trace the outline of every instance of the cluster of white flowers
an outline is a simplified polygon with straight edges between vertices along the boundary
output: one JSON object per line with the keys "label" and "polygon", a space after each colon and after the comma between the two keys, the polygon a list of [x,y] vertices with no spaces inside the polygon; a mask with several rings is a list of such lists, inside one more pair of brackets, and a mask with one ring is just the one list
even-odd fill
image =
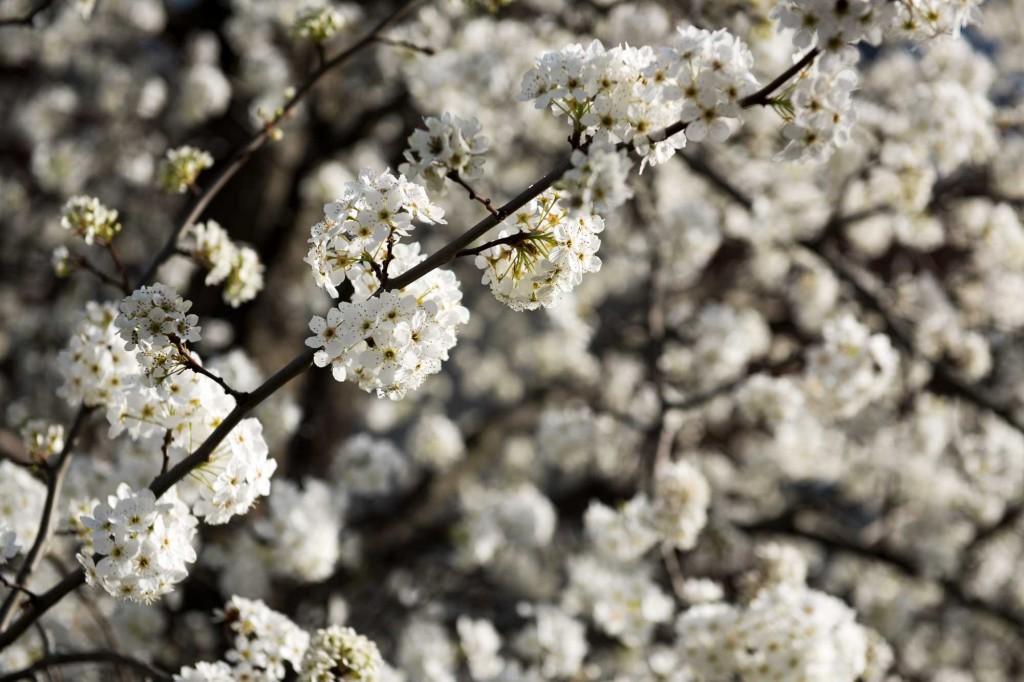
{"label": "cluster of white flowers", "polygon": [[192,304],[168,286],[159,284],[141,287],[120,301],[114,324],[125,343],[125,351],[136,351],[136,358],[143,371],[143,375],[154,384],[158,384],[179,371],[192,360],[186,344],[201,340],[201,328],[198,324],[198,316],[187,313]]}
{"label": "cluster of white flowers", "polygon": [[98,198],[81,195],[70,198],[64,206],[61,219],[61,226],[84,240],[86,244],[98,243],[102,245],[108,245],[121,230],[122,226],[118,220],[118,211],[109,208],[102,204]]}
{"label": "cluster of white flowers", "polygon": [[782,130],[783,137],[788,142],[782,152],[782,157],[789,160],[801,159],[822,162],[828,159],[835,149],[845,146],[850,138],[856,118],[852,94],[858,83],[858,77],[855,70],[843,67],[841,62],[833,69],[826,68],[822,62],[807,69],[793,87],[788,102],[778,105],[787,121]]}
{"label": "cluster of white flowers", "polygon": [[188,576],[187,564],[195,561],[196,553],[192,543],[197,522],[172,489],[158,501],[148,488],[135,493],[125,484],[121,484],[107,502],[97,502],[90,516],[83,516],[80,520],[91,532],[89,541],[77,558],[85,570],[88,584],[101,586],[107,593],[120,599],[149,604],[173,590],[173,586]]}
{"label": "cluster of white flowers", "polygon": [[374,274],[374,267],[387,268],[386,276],[394,276],[389,267],[388,256],[401,238],[409,236],[415,220],[426,223],[444,223],[444,210],[432,203],[421,185],[408,181],[403,174],[396,177],[389,169],[378,173],[363,169],[358,180],[347,184],[341,198],[324,206],[325,219],[313,226],[309,241],[311,245],[305,260],[312,268],[318,285],[324,288],[333,296],[338,297],[337,286],[346,279],[355,280],[367,274]]}
{"label": "cluster of white flowers", "polygon": [[359,634],[352,628],[334,625],[317,631],[313,636],[302,660],[299,678],[300,682],[324,682],[330,680],[341,680],[347,682],[379,682],[384,664],[379,651],[373,641]]}
{"label": "cluster of white flowers", "polygon": [[[370,296],[375,278],[366,274],[355,281],[357,301],[340,303],[329,311],[326,318],[315,316],[310,320],[310,330],[315,334],[305,340],[309,347],[319,349],[313,359],[318,368],[330,365],[336,381],[344,381],[350,378],[358,382],[362,389],[392,399],[401,399],[408,391],[417,389],[429,375],[437,373],[457,340],[456,330],[468,321],[469,313],[461,304],[462,292],[452,271],[437,269],[403,289]],[[404,271],[422,260],[418,244],[409,245],[400,244],[394,247],[392,264]]]}
{"label": "cluster of white flowers", "polygon": [[707,521],[707,510],[710,503],[710,487],[701,472],[687,462],[680,461],[663,465],[656,471],[654,500],[649,499],[644,493],[639,493],[616,510],[596,501],[591,502],[584,518],[588,539],[601,556],[616,562],[629,562],[637,560],[659,541],[671,547],[683,550],[692,548]]}
{"label": "cluster of white flowers", "polygon": [[517,637],[515,643],[517,649],[530,660],[536,661],[543,680],[570,678],[579,672],[588,651],[585,625],[567,613],[562,609],[549,603],[530,607],[531,622]]}
{"label": "cluster of white flowers", "polygon": [[945,34],[958,34],[964,26],[975,18],[975,11],[982,0],[856,0],[837,2],[830,0],[782,0],[773,13],[782,27],[794,30],[794,42],[797,47],[808,48],[814,45],[830,56],[847,61],[856,61],[857,53],[854,44],[863,41],[876,45],[886,36],[922,40]]}
{"label": "cluster of white flowers", "polygon": [[554,534],[557,517],[555,510],[549,499],[532,485],[525,483],[502,489],[473,486],[462,489],[460,497],[464,515],[457,534],[459,559],[467,565],[481,565],[491,563],[499,553],[547,546]]}
{"label": "cluster of white flowers", "polygon": [[871,402],[885,395],[890,389],[896,378],[900,357],[885,334],[873,334],[852,315],[845,314],[827,322],[823,330],[824,343],[809,352],[804,384],[804,390],[811,399],[810,403],[825,416],[838,419],[852,418]]}
{"label": "cluster of white flowers", "polygon": [[233,646],[226,654],[227,662],[220,661],[213,663],[201,662],[193,666],[187,666],[174,676],[174,682],[213,682],[245,680],[261,680],[267,682],[285,679],[290,671],[298,671],[304,654],[309,644],[310,636],[284,615],[267,607],[262,601],[233,596],[226,604],[220,616],[234,634]]}
{"label": "cluster of white flowers", "polygon": [[125,388],[130,376],[138,371],[138,364],[132,354],[128,352],[114,322],[118,312],[114,305],[89,302],[86,306],[85,316],[69,339],[67,348],[57,355],[57,364],[64,381],[57,393],[72,404],[81,403],[91,407],[104,405]]}
{"label": "cluster of white flowers", "polygon": [[173,193],[184,193],[194,186],[199,174],[204,170],[211,167],[214,162],[213,158],[208,152],[191,146],[186,145],[178,148],[168,149],[159,171],[159,184],[165,191]]}
{"label": "cluster of white flowers", "polygon": [[331,478],[336,481],[349,493],[359,495],[389,495],[407,488],[413,481],[413,472],[409,459],[390,441],[373,437],[365,433],[359,433],[342,442],[334,454],[331,466]]}
{"label": "cluster of white flowers", "polygon": [[316,43],[322,43],[347,27],[358,15],[358,9],[352,5],[335,6],[329,3],[307,5],[299,10],[296,14],[292,28],[295,33],[301,37]]}
{"label": "cluster of white flowers", "polygon": [[551,189],[528,204],[503,223],[506,227],[499,232],[498,239],[508,238],[509,242],[496,245],[476,255],[475,264],[484,271],[482,282],[489,285],[496,298],[515,310],[529,310],[551,306],[580,283],[585,273],[598,272],[602,262],[596,254],[601,244],[598,234],[604,230],[604,221],[600,216],[585,214],[572,215],[559,204],[560,194]]}
{"label": "cluster of white flowers", "polygon": [[46,486],[27,471],[9,461],[3,460],[0,465],[0,525],[8,532],[12,532],[16,535],[12,541],[22,546],[27,546],[35,539],[46,493]]}
{"label": "cluster of white flowers", "polygon": [[257,498],[268,495],[270,491],[270,479],[277,466],[276,461],[268,457],[268,447],[262,435],[262,425],[258,419],[248,418],[240,421],[204,463],[192,470],[191,477],[197,483],[189,488],[198,497],[193,505],[193,512],[212,525],[227,523],[235,514],[244,514],[255,502]]}
{"label": "cluster of white flowers", "polygon": [[[680,28],[673,44],[656,48],[619,46],[607,49],[597,40],[585,47],[577,43],[543,55],[523,79],[521,99],[534,100],[537,108],[548,108],[570,119],[576,132],[631,144],[644,158],[644,163],[656,164],[668,159],[689,140],[700,141],[709,136],[718,142],[726,139],[740,120],[741,99],[757,90],[758,84],[751,72],[754,58],[744,43],[724,29],[714,32],[689,26]],[[686,132],[677,132],[666,140],[660,136],[665,128],[677,122],[687,122]]]}
{"label": "cluster of white flowers", "polygon": [[693,338],[693,346],[686,346],[676,343],[668,343],[658,363],[668,376],[681,381],[694,382],[701,386],[713,386],[738,377],[751,361],[765,354],[768,350],[771,339],[771,333],[764,318],[754,309],[738,309],[728,305],[710,304],[701,309],[694,320],[680,320],[675,326],[680,330],[680,335]]}
{"label": "cluster of white flowers", "polygon": [[489,145],[487,138],[480,134],[481,126],[475,118],[467,120],[445,111],[440,117],[425,117],[424,122],[426,129],[416,129],[407,140],[408,147],[403,154],[407,162],[398,167],[400,171],[411,179],[422,176],[433,191],[441,191],[444,187],[446,176],[451,173],[468,182],[478,179],[481,175]]}
{"label": "cluster of white flowers", "polygon": [[302,488],[288,479],[276,482],[270,497],[266,516],[258,520],[255,527],[257,533],[271,550],[267,562],[273,572],[284,577],[311,582],[323,580],[330,576],[341,552],[340,544],[341,522],[347,506],[347,496],[316,479],[303,480]]}
{"label": "cluster of white flowers", "polygon": [[460,430],[456,424],[443,414],[424,414],[418,418],[406,441],[406,449],[417,462],[440,469],[447,468],[463,457],[465,453],[465,443]]}
{"label": "cluster of white flowers", "polygon": [[31,458],[37,461],[45,461],[51,456],[58,453],[63,449],[65,442],[63,426],[39,419],[28,420],[21,430],[22,439]]}
{"label": "cluster of white flowers", "polygon": [[863,679],[875,680],[869,673],[869,632],[856,623],[854,612],[840,600],[803,585],[807,567],[796,552],[778,550],[762,554],[764,565],[755,579],[760,584],[750,604],[738,606],[717,602],[696,605],[682,614],[676,623],[682,661],[698,682],[708,682],[736,678],[758,682],[785,679],[798,679],[810,682],[852,682]]}
{"label": "cluster of white flowers", "polygon": [[571,157],[573,167],[565,173],[555,187],[564,192],[566,202],[574,212],[587,213],[606,214],[621,206],[634,195],[627,183],[633,164],[626,150],[619,150],[609,142],[594,141],[585,151],[579,149],[573,150]]}
{"label": "cluster of white flowers", "polygon": [[[187,314],[187,303],[159,284],[150,296],[142,296],[143,305],[128,306],[135,317],[115,317],[112,305],[89,304],[88,314],[57,361],[65,382],[59,393],[70,402],[105,407],[111,438],[126,432],[142,451],[158,456],[161,451],[171,460],[187,456],[212,433],[235,406],[235,400],[214,381],[191,370],[178,367],[154,386],[150,378],[154,375],[144,356],[137,359],[128,352],[128,339],[135,338],[140,345],[157,344],[181,332],[194,339],[198,332]],[[258,497],[267,495],[276,463],[270,457],[259,419],[244,418],[179,488],[180,498],[193,505],[192,513],[212,524],[226,523],[232,516],[246,512]],[[144,309],[150,300],[161,306]]]}
{"label": "cluster of white flowers", "polygon": [[231,306],[236,307],[253,299],[262,290],[264,267],[255,250],[248,246],[234,242],[223,227],[213,220],[191,226],[181,234],[178,247],[187,253],[208,271],[205,281],[207,285],[224,284],[223,298]]}
{"label": "cluster of white flowers", "polygon": [[655,626],[668,621],[673,616],[674,606],[671,597],[662,590],[650,575],[646,564],[620,564],[606,561],[593,555],[584,554],[570,559],[568,563],[569,584],[563,596],[563,605],[569,612],[586,615],[601,631],[631,647],[638,647],[649,641]]}

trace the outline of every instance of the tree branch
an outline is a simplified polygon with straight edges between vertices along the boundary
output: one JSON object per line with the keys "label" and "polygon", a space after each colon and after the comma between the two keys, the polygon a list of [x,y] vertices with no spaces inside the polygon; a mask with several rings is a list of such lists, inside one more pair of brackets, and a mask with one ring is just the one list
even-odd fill
{"label": "tree branch", "polygon": [[146,678],[163,682],[170,682],[171,676],[142,661],[113,651],[99,650],[95,651],[55,654],[44,658],[23,669],[0,676],[0,682],[13,682],[17,680],[27,680],[34,679],[34,673],[44,671],[52,667],[99,663],[124,666],[133,669]]}

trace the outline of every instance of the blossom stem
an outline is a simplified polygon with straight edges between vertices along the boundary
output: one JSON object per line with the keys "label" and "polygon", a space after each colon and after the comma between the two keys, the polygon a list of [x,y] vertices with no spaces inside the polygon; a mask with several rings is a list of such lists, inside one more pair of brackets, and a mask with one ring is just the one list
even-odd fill
{"label": "blossom stem", "polygon": [[419,45],[406,40],[392,38],[378,35],[373,40],[380,44],[403,48],[430,56],[436,55],[436,51],[433,47]]}
{"label": "blossom stem", "polygon": [[454,182],[458,184],[466,190],[471,201],[476,201],[482,204],[488,212],[493,215],[497,215],[497,209],[495,209],[490,198],[484,197],[475,191],[473,187],[466,182],[456,170],[448,172],[447,177]]}

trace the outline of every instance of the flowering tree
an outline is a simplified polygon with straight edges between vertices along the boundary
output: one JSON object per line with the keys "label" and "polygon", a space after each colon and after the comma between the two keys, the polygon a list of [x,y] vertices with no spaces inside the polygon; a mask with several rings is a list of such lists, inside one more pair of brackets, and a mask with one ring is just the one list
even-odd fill
{"label": "flowering tree", "polygon": [[1019,349],[1024,317],[1024,3],[1015,0],[738,0],[734,2],[401,0],[374,3],[116,0],[37,0],[0,5],[2,255],[0,353],[0,679],[108,679],[196,680],[802,682],[1016,680],[1024,666],[1024,360]]}

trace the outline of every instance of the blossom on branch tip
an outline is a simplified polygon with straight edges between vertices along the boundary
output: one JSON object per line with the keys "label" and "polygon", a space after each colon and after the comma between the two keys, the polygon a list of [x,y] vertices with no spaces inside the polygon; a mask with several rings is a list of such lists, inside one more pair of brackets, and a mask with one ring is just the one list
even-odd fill
{"label": "blossom on branch tip", "polygon": [[480,134],[481,126],[475,118],[467,120],[445,111],[440,117],[428,117],[424,119],[425,129],[417,129],[409,136],[404,154],[406,161],[398,169],[412,180],[422,175],[431,190],[437,192],[443,189],[447,174],[453,173],[463,180],[472,181],[480,178],[489,146],[488,139]]}
{"label": "blossom on branch tip", "polygon": [[70,198],[64,206],[61,219],[61,226],[65,229],[74,233],[81,238],[88,244],[98,243],[102,245],[108,245],[121,230],[122,226],[118,220],[118,211],[106,207],[95,197],[81,195]]}
{"label": "blossom on branch tip", "polygon": [[213,157],[206,151],[188,145],[168,150],[161,165],[159,173],[159,184],[166,191],[172,193],[183,193],[194,186],[199,174],[213,165]]}

